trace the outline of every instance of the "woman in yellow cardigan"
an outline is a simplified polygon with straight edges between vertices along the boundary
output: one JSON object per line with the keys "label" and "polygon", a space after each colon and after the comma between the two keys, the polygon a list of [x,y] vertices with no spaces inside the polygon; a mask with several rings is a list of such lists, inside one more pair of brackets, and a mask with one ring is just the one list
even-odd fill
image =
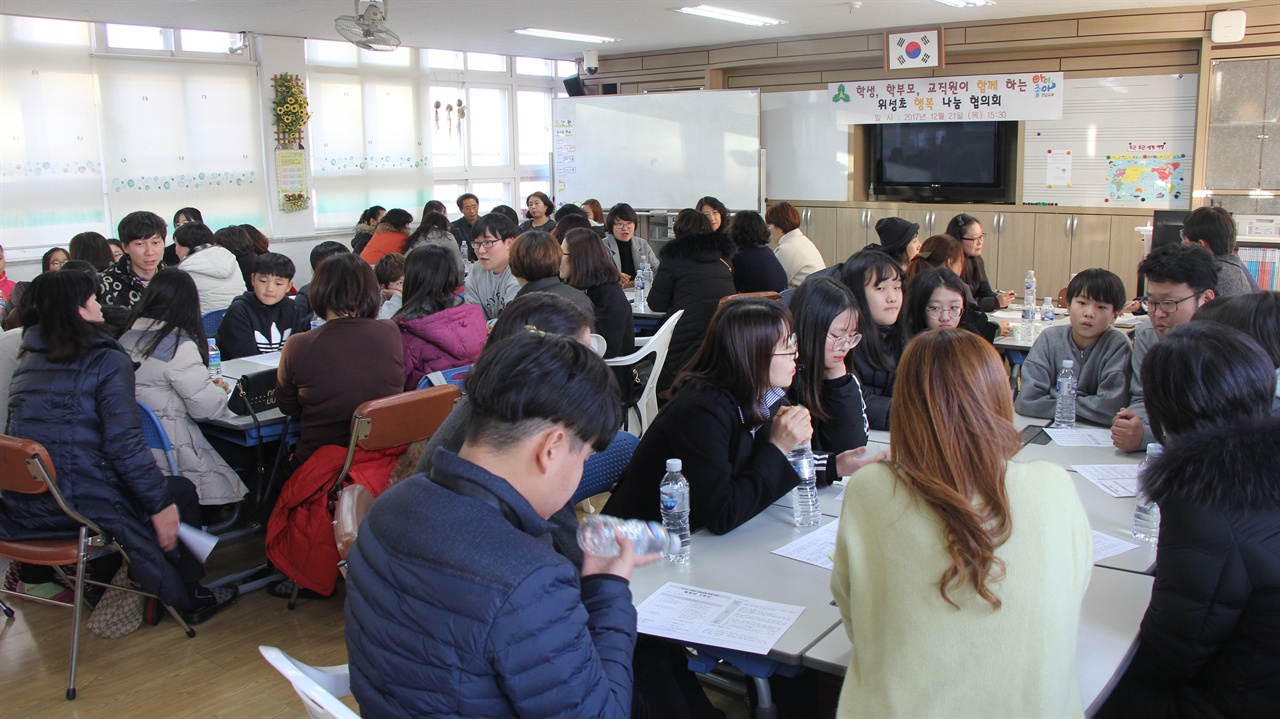
{"label": "woman in yellow cardigan", "polygon": [[978,336],[962,330],[946,329],[918,335],[907,347],[900,361],[891,415],[904,419],[891,425],[891,460],[863,468],[850,479],[843,503],[831,586],[854,649],[839,701],[839,716],[1082,716],[1076,671],[1077,623],[1092,564],[1091,530],[1072,483],[1061,468],[1044,462],[1010,463],[1020,446],[1006,376],[993,347]]}

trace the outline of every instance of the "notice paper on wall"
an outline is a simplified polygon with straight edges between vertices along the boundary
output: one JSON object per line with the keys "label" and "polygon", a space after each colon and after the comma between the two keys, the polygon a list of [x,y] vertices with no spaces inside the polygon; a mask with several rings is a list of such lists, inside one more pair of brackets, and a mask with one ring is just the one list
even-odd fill
{"label": "notice paper on wall", "polygon": [[1072,465],[1071,469],[1081,475],[1113,497],[1120,498],[1136,496],[1138,476],[1140,465],[1136,464]]}
{"label": "notice paper on wall", "polygon": [[1136,549],[1139,545],[1104,534],[1094,530],[1092,534],[1093,538],[1093,557],[1095,563],[1114,556]]}
{"label": "notice paper on wall", "polygon": [[1108,447],[1112,446],[1111,434],[1109,429],[1076,429],[1046,428],[1045,432],[1049,434],[1053,441],[1060,446]]}
{"label": "notice paper on wall", "polygon": [[738,650],[756,654],[766,655],[804,611],[804,607],[771,602],[669,582],[655,592],[638,607],[637,630],[642,633],[680,641]]}
{"label": "notice paper on wall", "polygon": [[1059,187],[1070,187],[1072,183],[1072,156],[1070,150],[1048,150],[1047,158],[1046,186],[1050,188]]}
{"label": "notice paper on wall", "polygon": [[831,557],[835,549],[838,522],[833,521],[800,537],[778,549],[772,550],[773,554],[793,559],[829,570],[833,569],[833,563]]}

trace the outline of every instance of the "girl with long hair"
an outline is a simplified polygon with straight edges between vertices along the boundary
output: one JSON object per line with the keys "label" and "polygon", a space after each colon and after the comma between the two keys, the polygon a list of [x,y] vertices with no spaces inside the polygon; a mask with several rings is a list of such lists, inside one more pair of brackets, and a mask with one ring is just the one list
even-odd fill
{"label": "girl with long hair", "polygon": [[853,293],[858,305],[858,331],[862,336],[862,341],[849,352],[847,362],[860,380],[867,406],[867,413],[871,429],[889,429],[891,404],[897,362],[903,342],[899,319],[903,296],[903,272],[897,261],[885,253],[873,250],[865,250],[854,254],[841,267],[841,281]]}
{"label": "girl with long hair", "polygon": [[1077,628],[1081,604],[1092,568],[1091,529],[1073,484],[1063,469],[1044,462],[1021,464],[1010,461],[1020,447],[1006,374],[994,348],[969,332],[945,329],[919,335],[908,344],[898,365],[899,385],[893,397],[890,460],[860,469],[848,482],[840,519],[831,586],[854,651],[840,697],[838,716],[935,716],[939,715],[1080,716],[1082,712],[1076,665]]}
{"label": "girl with long hair", "polygon": [[596,330],[606,341],[605,358],[626,356],[635,350],[634,321],[631,306],[622,290],[620,273],[610,260],[604,245],[593,230],[580,228],[568,231],[562,243],[563,252],[560,274],[567,285],[583,291],[592,304]]}
{"label": "girl with long hair", "polygon": [[485,318],[481,306],[464,303],[457,290],[463,284],[463,276],[457,262],[456,244],[451,249],[432,244],[415,248],[405,259],[402,308],[391,318],[400,329],[404,364],[404,387],[406,391],[415,389],[423,376],[432,372],[469,365],[478,358],[486,337]]}
{"label": "girl with long hair", "polygon": [[451,233],[447,216],[442,213],[434,211],[424,215],[417,229],[407,238],[403,254],[407,255],[410,251],[421,246],[430,245],[436,245],[446,249],[452,249],[455,256],[455,261],[461,271],[465,266],[461,251],[456,240]]}
{"label": "girl with long hair", "polygon": [[972,296],[983,312],[990,312],[1007,307],[1016,295],[1012,292],[999,292],[991,288],[982,255],[986,238],[986,234],[978,218],[968,214],[962,213],[953,217],[948,224],[944,233],[962,242],[965,256],[965,272],[959,273],[971,290]]}
{"label": "girl with long hair", "polygon": [[114,263],[115,259],[107,239],[99,233],[90,231],[80,233],[74,236],[69,243],[69,259],[74,260],[82,260],[90,263],[97,271],[101,272]]}

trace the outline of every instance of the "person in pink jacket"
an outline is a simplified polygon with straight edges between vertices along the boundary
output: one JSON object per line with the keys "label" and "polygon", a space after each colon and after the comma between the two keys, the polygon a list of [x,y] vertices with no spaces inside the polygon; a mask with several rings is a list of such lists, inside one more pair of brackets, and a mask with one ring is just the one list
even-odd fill
{"label": "person in pink jacket", "polygon": [[406,391],[415,389],[423,376],[432,372],[469,365],[477,359],[487,337],[486,321],[482,308],[478,305],[464,303],[458,292],[464,281],[454,256],[444,248],[432,244],[414,248],[406,257],[402,307],[392,318],[400,328],[402,340]]}

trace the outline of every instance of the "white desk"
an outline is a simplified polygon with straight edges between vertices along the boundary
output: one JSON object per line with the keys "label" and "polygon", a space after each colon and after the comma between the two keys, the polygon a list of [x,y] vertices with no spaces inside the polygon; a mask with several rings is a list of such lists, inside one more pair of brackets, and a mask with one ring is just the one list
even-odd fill
{"label": "white desk", "polygon": [[[1128,665],[1135,647],[1140,623],[1149,602],[1154,579],[1149,576],[1095,566],[1083,601],[1078,631],[1077,669],[1083,705],[1090,716],[1098,709]],[[844,676],[853,648],[841,623],[804,654],[803,665],[828,673]]]}
{"label": "white desk", "polygon": [[[258,419],[262,429],[260,435],[251,415],[239,416],[228,412],[202,423],[211,435],[245,446],[253,446],[262,442],[279,439],[285,416],[279,409],[273,408],[258,414]],[[227,360],[222,363],[223,375],[227,382],[233,384],[242,376],[256,372],[273,369],[279,364],[279,352],[269,356],[274,362],[266,363],[243,358]],[[296,435],[297,431],[296,425],[290,432]]]}

